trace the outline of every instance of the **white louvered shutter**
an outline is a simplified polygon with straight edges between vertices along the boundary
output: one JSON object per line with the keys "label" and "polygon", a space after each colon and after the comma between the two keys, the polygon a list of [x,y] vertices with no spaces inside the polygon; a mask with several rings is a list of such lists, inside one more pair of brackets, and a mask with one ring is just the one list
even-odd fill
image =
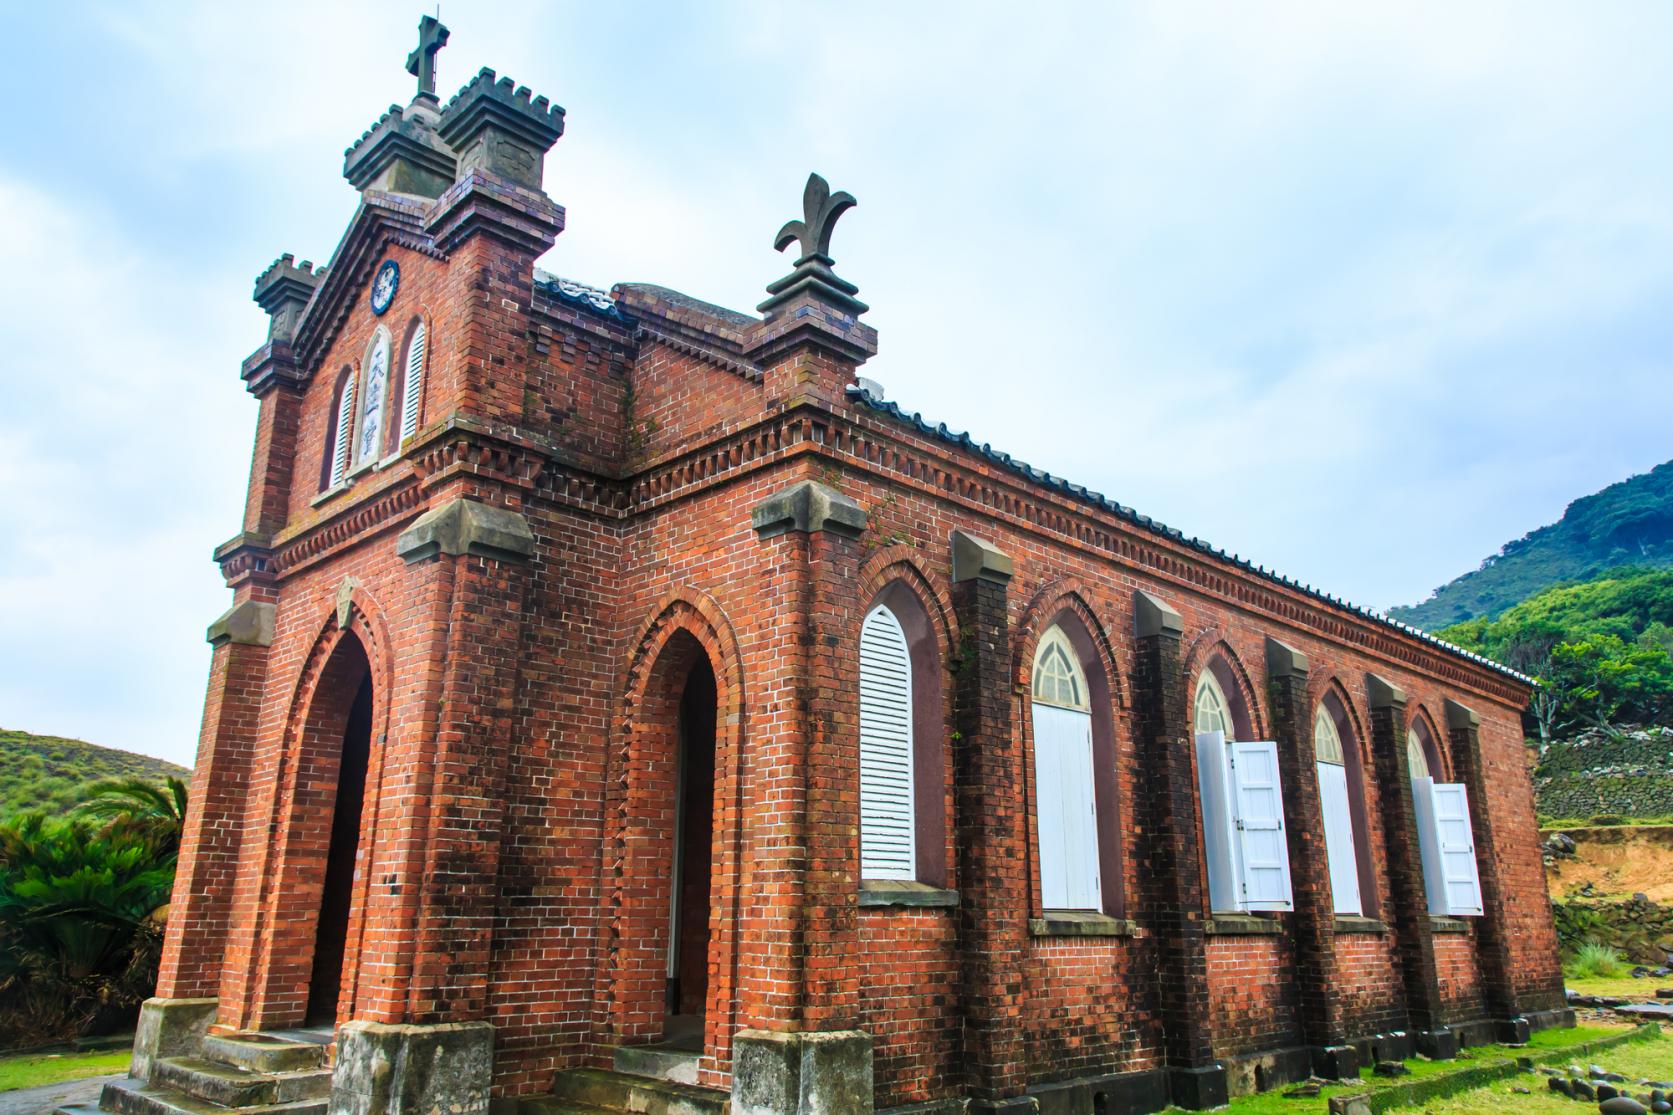
{"label": "white louvered shutter", "polygon": [[[1478,916],[1484,913],[1467,792],[1464,785],[1431,783],[1428,788],[1429,846],[1420,847],[1424,860],[1426,882],[1429,886],[1431,912],[1451,916]],[[1431,873],[1431,859],[1436,865]]]}
{"label": "white louvered shutter", "polygon": [[1033,711],[1042,904],[1046,909],[1101,909],[1101,897],[1090,714],[1034,702]]}
{"label": "white louvered shutter", "polygon": [[866,617],[861,631],[860,668],[861,873],[863,878],[912,880],[916,878],[911,661],[905,634],[891,610],[879,605]]}
{"label": "white louvered shutter", "polygon": [[1210,909],[1217,911],[1234,911],[1243,908],[1239,890],[1235,843],[1235,814],[1231,797],[1228,750],[1223,731],[1216,730],[1196,734],[1198,776],[1204,840],[1204,851],[1209,875]]}
{"label": "white louvered shutter", "polygon": [[422,392],[424,360],[427,340],[425,325],[421,320],[414,328],[409,344],[403,389],[402,413],[399,440],[403,444],[416,433]]}
{"label": "white louvered shutter", "polygon": [[1236,826],[1243,909],[1264,911],[1289,910],[1293,907],[1276,745],[1273,741],[1236,741],[1230,745],[1233,795],[1237,811]]}
{"label": "white louvered shutter", "polygon": [[1357,856],[1345,766],[1336,763],[1318,762],[1317,766],[1319,791],[1335,912],[1339,914],[1361,914],[1363,909],[1359,886]]}
{"label": "white louvered shutter", "polygon": [[342,482],[346,476],[350,462],[350,451],[354,434],[355,402],[357,377],[351,374],[345,380],[336,418],[335,443],[332,449],[332,464],[329,484],[334,487]]}

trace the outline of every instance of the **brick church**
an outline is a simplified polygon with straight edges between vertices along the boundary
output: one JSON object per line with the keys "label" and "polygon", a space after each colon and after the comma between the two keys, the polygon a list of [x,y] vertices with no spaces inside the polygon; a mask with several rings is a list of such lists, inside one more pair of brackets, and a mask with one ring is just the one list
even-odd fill
{"label": "brick church", "polygon": [[158,994],[144,1007],[132,1077],[106,1089],[105,1110],[136,1115],[252,1109],[301,1115],[407,1112],[598,1113],[1133,1112],[1202,1107],[1302,1078],[1351,1076],[1370,1058],[1431,1055],[1568,1023],[1520,730],[1530,679],[1251,564],[897,406],[858,373],[879,342],[854,285],[834,272],[832,232],[854,199],[810,176],[799,216],[776,234],[789,268],[751,313],[641,283],[596,289],[536,269],[564,229],[564,209],[543,190],[543,162],[564,131],[564,109],[485,69],[444,104],[433,89],[445,28],[427,17],[410,60],[419,93],[378,120],[347,152],[343,173],[362,200],[325,267],[282,256],[254,284],[271,329],[240,371],[260,408],[243,526],[215,552],[234,604],[208,631],[214,659]]}

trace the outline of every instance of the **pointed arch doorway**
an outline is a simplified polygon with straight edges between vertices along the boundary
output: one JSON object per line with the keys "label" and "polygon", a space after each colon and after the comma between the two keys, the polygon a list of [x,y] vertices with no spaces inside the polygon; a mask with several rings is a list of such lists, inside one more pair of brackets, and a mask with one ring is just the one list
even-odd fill
{"label": "pointed arch doorway", "polygon": [[679,701],[677,779],[667,966],[667,1019],[664,1037],[674,1042],[701,1046],[707,992],[714,808],[717,693],[715,674],[706,654],[697,653],[687,676]]}
{"label": "pointed arch doorway", "polygon": [[374,692],[369,662],[360,641],[350,634],[333,653],[310,711],[309,735],[319,737],[318,762],[315,785],[324,790],[330,819],[323,862],[316,861],[321,883],[304,1020],[308,1026],[329,1026],[336,1023],[349,954],[349,935],[374,715]]}

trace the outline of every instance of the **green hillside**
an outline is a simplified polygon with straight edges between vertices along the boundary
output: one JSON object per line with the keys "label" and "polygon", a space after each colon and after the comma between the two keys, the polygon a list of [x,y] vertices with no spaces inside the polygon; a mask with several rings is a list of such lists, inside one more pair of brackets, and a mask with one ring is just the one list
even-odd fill
{"label": "green hillside", "polygon": [[1510,543],[1476,569],[1442,586],[1420,605],[1390,609],[1391,617],[1429,631],[1485,616],[1490,618],[1553,585],[1592,579],[1600,573],[1621,566],[1656,567],[1673,566],[1673,461],[1571,502],[1559,522],[1542,527]]}
{"label": "green hillside", "polygon": [[122,777],[141,777],[160,782],[167,775],[189,780],[190,771],[162,760],[70,739],[34,735],[20,731],[0,729],[0,819],[22,810],[38,810],[54,813],[65,812],[82,798],[78,790],[89,782]]}

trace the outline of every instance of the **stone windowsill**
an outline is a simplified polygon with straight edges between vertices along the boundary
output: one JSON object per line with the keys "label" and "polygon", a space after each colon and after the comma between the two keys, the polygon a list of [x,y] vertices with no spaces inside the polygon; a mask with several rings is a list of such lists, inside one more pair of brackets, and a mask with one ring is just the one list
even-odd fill
{"label": "stone windowsill", "polygon": [[381,466],[375,457],[366,459],[348,471],[346,480],[351,482],[356,478],[364,474],[374,471]]}
{"label": "stone windowsill", "polygon": [[1338,915],[1335,919],[1335,933],[1339,935],[1348,934],[1382,934],[1388,932],[1388,925],[1379,919],[1355,915]]}
{"label": "stone windowsill", "polygon": [[1204,933],[1210,936],[1270,935],[1280,935],[1283,931],[1283,924],[1275,917],[1238,914],[1215,914],[1205,922]]}
{"label": "stone windowsill", "polygon": [[859,902],[860,907],[951,908],[959,906],[959,891],[908,880],[863,880],[860,887]]}
{"label": "stone windowsill", "polygon": [[1441,934],[1461,934],[1469,932],[1469,923],[1464,919],[1431,915],[1430,921],[1432,933]]}
{"label": "stone windowsill", "polygon": [[1040,917],[1029,920],[1030,935],[1037,937],[1130,937],[1136,935],[1136,924],[1130,920],[1117,918],[1093,911],[1048,910]]}
{"label": "stone windowsill", "polygon": [[318,507],[350,490],[352,486],[352,478],[346,478],[336,485],[326,489],[310,500],[310,507]]}

